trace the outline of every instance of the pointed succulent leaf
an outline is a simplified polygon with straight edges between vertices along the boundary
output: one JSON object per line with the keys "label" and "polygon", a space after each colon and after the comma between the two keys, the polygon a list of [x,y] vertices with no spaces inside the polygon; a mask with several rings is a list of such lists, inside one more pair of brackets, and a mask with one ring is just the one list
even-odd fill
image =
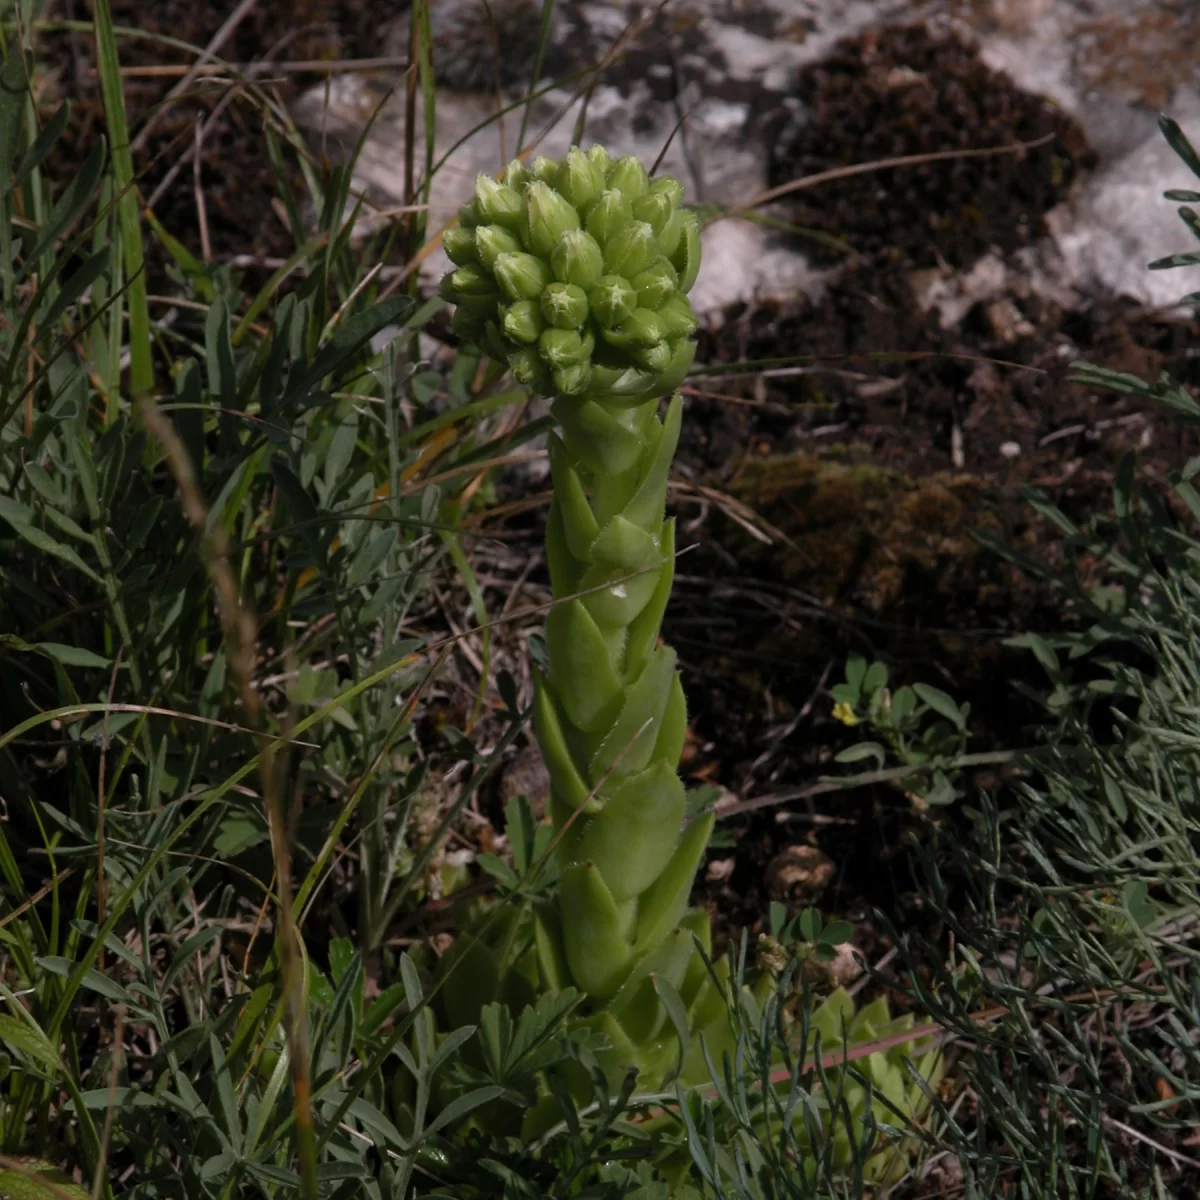
{"label": "pointed succulent leaf", "polygon": [[687,716],[686,699],[680,678],[676,675],[666,704],[653,753],[655,758],[675,766],[679,763],[686,742],[687,728]]}
{"label": "pointed succulent leaf", "polygon": [[546,547],[548,564],[554,595],[569,596],[577,591],[586,568],[572,557],[567,541],[563,523],[563,514],[556,499],[552,501],[547,523]]}
{"label": "pointed succulent leaf", "polygon": [[684,787],[671,765],[658,761],[641,772],[623,780],[614,787],[601,789],[602,808],[593,816],[585,818],[582,831],[572,850],[577,857],[595,863],[615,899],[626,900],[641,894],[666,867],[674,851],[684,813],[685,797]]}
{"label": "pointed succulent leaf", "polygon": [[653,598],[657,589],[658,571],[653,570],[632,572],[597,564],[588,568],[581,577],[579,589],[583,602],[603,631],[629,625]]}
{"label": "pointed succulent leaf", "polygon": [[679,291],[685,293],[690,291],[698,275],[700,264],[700,230],[699,219],[693,212],[686,212],[684,216],[679,243],[668,257],[673,265],[679,273]]}
{"label": "pointed succulent leaf", "polygon": [[676,657],[673,650],[664,646],[658,648],[640,677],[627,689],[625,703],[610,730],[600,742],[589,763],[588,774],[594,785],[602,780],[633,775],[645,769],[653,751],[675,673]]}
{"label": "pointed succulent leaf", "polygon": [[552,792],[573,810],[585,804],[589,797],[589,789],[576,768],[570,752],[554,698],[540,672],[534,671],[535,696],[533,718],[535,732],[550,779]]}
{"label": "pointed succulent leaf", "polygon": [[595,732],[610,723],[622,697],[622,683],[611,660],[603,637],[593,618],[581,602],[576,599],[556,605],[547,616],[546,637],[549,653],[550,679],[569,720],[584,733]]}
{"label": "pointed succulent leaf", "polygon": [[664,564],[659,573],[654,592],[649,600],[629,625],[626,645],[625,672],[626,682],[639,677],[657,643],[662,620],[668,603],[673,580],[675,540],[675,524],[673,519],[664,523],[659,545]]}
{"label": "pointed succulent leaf", "polygon": [[633,946],[627,934],[628,920],[609,891],[595,866],[587,862],[565,867],[560,874],[560,899],[566,956],[574,983],[590,996],[604,1000],[616,993],[628,974],[633,960]]}
{"label": "pointed succulent leaf", "polygon": [[642,449],[642,440],[622,425],[615,416],[595,401],[555,401],[552,411],[563,427],[565,444],[572,455],[582,460],[591,470],[608,474],[622,474],[635,466]]}
{"label": "pointed succulent leaf", "polygon": [[533,907],[535,946],[541,980],[546,988],[553,993],[561,992],[571,986],[571,977],[564,946],[560,915],[557,907],[548,900],[536,900]]}
{"label": "pointed succulent leaf", "polygon": [[619,515],[605,525],[592,543],[589,556],[594,563],[617,570],[640,571],[661,562],[661,550],[655,537],[644,528]]}
{"label": "pointed succulent leaf", "polygon": [[715,817],[709,813],[692,821],[685,830],[668,866],[641,897],[639,903],[635,944],[642,951],[656,944],[678,925],[685,912],[695,875],[710,838]]}
{"label": "pointed succulent leaf", "polygon": [[659,1002],[657,983],[663,979],[677,991],[682,984],[690,964],[696,957],[691,934],[680,926],[675,929],[636,964],[625,983],[609,1004],[614,1014],[634,1044],[643,1044],[655,1038],[663,1028],[667,1019],[666,1011]]}
{"label": "pointed succulent leaf", "polygon": [[579,477],[569,460],[566,449],[557,434],[551,434],[548,440],[548,449],[556,503],[559,507],[563,530],[568,548],[574,558],[588,562],[591,545],[599,533],[599,527]]}
{"label": "pointed succulent leaf", "polygon": [[688,222],[688,214],[686,210],[676,209],[669,217],[661,229],[657,230],[657,244],[660,253],[675,265],[674,259],[684,237],[684,232]]}
{"label": "pointed succulent leaf", "polygon": [[634,524],[645,527],[660,520],[664,510],[670,467],[674,457],[681,429],[682,413],[682,398],[677,393],[672,399],[658,435],[649,449],[651,453],[638,489],[623,510],[622,515]]}

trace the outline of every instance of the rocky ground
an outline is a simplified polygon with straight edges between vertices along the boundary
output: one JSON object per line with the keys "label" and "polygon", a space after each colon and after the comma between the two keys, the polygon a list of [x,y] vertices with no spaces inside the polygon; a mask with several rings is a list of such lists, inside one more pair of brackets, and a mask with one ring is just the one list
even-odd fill
{"label": "rocky ground", "polygon": [[[1026,669],[1001,643],[1015,629],[1063,621],[1057,597],[984,552],[972,532],[981,529],[1035,553],[1055,552],[1019,491],[1032,483],[1080,518],[1106,507],[1113,465],[1131,449],[1152,482],[1196,452],[1196,439],[1144,405],[1100,395],[1067,381],[1077,358],[1151,377],[1164,369],[1197,383],[1195,315],[1172,305],[1190,288],[1184,272],[1148,273],[1147,261],[1187,246],[1186,230],[1161,192],[1190,182],[1155,126],[1160,108],[1200,131],[1200,95],[1193,84],[1200,11],[1185,0],[680,0],[663,7],[563,0],[542,74],[549,82],[612,58],[602,73],[549,89],[531,108],[529,125],[547,154],[561,154],[582,114],[586,138],[655,161],[685,181],[691,201],[710,206],[696,300],[706,317],[699,359],[711,372],[694,378],[676,495],[688,547],[667,634],[680,648],[694,719],[687,769],[741,799],[787,790],[820,774],[845,735],[821,689],[838,679],[848,650],[889,658],[899,676],[924,679],[974,703],[981,745],[1018,745],[1028,713],[996,679]],[[384,21],[362,0],[112,2],[117,21],[206,45],[235,11],[243,14],[220,52],[234,62],[376,59],[369,69],[276,73],[276,93],[324,156],[344,155],[380,104],[355,172],[379,210],[403,205],[405,6]],[[139,160],[159,219],[196,249],[263,271],[290,249],[255,108],[201,83],[159,117]],[[495,171],[516,149],[521,110],[478,130],[530,75],[540,3],[491,0],[491,25],[474,0],[435,3],[438,147],[458,145],[433,180],[430,226],[441,227],[478,170]],[[765,869],[789,842],[821,847],[837,869],[821,876],[829,906],[853,916],[905,893],[889,864],[910,809],[899,794],[863,789],[776,821],[773,811],[736,819],[737,867],[716,866],[708,884],[726,916],[758,916],[778,874]],[[76,139],[87,140],[99,116],[83,43],[57,34],[62,66],[46,83],[78,97]],[[964,157],[844,176],[752,208],[766,190],[871,161],[947,151]],[[131,68],[186,61],[183,55],[145,38],[124,44]],[[148,113],[174,80],[142,74],[132,84],[133,105]],[[170,170],[191,142],[197,113],[205,119],[199,169]],[[535,554],[540,530],[531,516],[523,529]],[[80,0],[62,0],[62,15],[81,16]],[[198,187],[205,199],[205,238],[197,214]]]}

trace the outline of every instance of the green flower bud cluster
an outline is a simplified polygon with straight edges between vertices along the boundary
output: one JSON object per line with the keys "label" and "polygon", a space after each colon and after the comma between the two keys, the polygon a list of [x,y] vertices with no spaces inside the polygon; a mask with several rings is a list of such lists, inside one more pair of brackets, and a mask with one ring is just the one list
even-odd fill
{"label": "green flower bud cluster", "polygon": [[682,187],[674,178],[651,179],[636,157],[613,161],[600,145],[585,151],[575,147],[560,161],[539,157],[528,167],[514,160],[499,181],[481,174],[476,183],[474,200],[459,211],[459,226],[443,234],[443,246],[456,269],[444,277],[439,294],[457,307],[452,322],[458,335],[511,368],[518,380],[542,394],[613,400],[634,404],[668,392],[681,381],[693,360],[696,321],[687,296],[700,264],[699,219],[681,207]]}

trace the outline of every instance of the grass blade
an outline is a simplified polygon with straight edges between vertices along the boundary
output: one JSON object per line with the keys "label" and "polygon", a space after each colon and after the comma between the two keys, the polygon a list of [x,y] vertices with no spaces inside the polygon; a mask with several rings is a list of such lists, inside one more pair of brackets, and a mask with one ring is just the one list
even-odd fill
{"label": "grass blade", "polygon": [[[144,271],[144,254],[129,135],[115,34],[109,0],[95,0],[94,21],[98,70],[111,150],[113,180],[118,195],[117,208],[127,286],[130,354],[130,390],[135,397],[152,392],[154,380],[147,293]],[[109,395],[105,424],[110,424],[116,417],[115,396]]]}

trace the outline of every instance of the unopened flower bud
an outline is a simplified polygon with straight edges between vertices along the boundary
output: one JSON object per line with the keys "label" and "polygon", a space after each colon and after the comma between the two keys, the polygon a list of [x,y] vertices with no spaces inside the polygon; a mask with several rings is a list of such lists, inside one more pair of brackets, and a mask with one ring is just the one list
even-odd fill
{"label": "unopened flower bud", "polygon": [[534,345],[546,327],[546,321],[542,315],[538,302],[534,300],[519,300],[508,306],[503,313],[502,329],[505,335],[512,340],[524,344]]}
{"label": "unopened flower bud", "polygon": [[530,168],[532,179],[550,184],[556,179],[559,169],[559,163],[555,160],[548,157],[539,155],[534,158]]}
{"label": "unopened flower bud", "polygon": [[493,269],[500,253],[519,253],[523,249],[515,233],[498,224],[489,224],[475,230],[476,251],[478,260],[485,268]]}
{"label": "unopened flower bud", "polygon": [[571,148],[559,168],[555,181],[558,191],[572,204],[578,209],[582,209],[597,195],[604,185],[604,178],[578,146]]}
{"label": "unopened flower bud", "polygon": [[624,322],[633,312],[637,306],[637,294],[629,282],[617,275],[606,275],[588,292],[588,300],[591,313],[603,328],[615,328]]}
{"label": "unopened flower bud", "polygon": [[665,340],[665,327],[653,310],[637,307],[622,324],[615,329],[603,331],[603,337],[610,345],[623,348],[628,347],[648,347]]}
{"label": "unopened flower bud", "polygon": [[562,329],[579,329],[587,319],[589,310],[587,297],[583,289],[573,284],[553,282],[544,289],[540,297],[541,312],[547,322],[554,327]]}
{"label": "unopened flower bud", "polygon": [[593,236],[582,229],[566,231],[551,253],[550,262],[554,275],[560,282],[573,284],[586,290],[596,285],[603,274],[603,252]]}
{"label": "unopened flower bud", "polygon": [[520,193],[484,174],[480,174],[477,178],[475,188],[477,209],[483,221],[503,225],[514,230],[519,229],[523,215],[523,207]]}
{"label": "unopened flower bud", "polygon": [[475,230],[457,227],[447,229],[442,237],[442,245],[451,262],[458,266],[477,261],[475,239]]}
{"label": "unopened flower bud", "polygon": [[503,253],[498,256],[493,267],[496,278],[504,292],[513,300],[536,299],[551,280],[551,272],[542,259],[531,254],[521,253]]}
{"label": "unopened flower bud", "polygon": [[541,391],[549,380],[549,371],[533,347],[523,347],[509,354],[508,365],[519,382]]}
{"label": "unopened flower bud", "polygon": [[542,359],[552,368],[564,367],[587,360],[590,356],[594,345],[594,337],[589,333],[581,335],[577,330],[547,329],[539,338],[538,347]]}
{"label": "unopened flower bud", "polygon": [[617,274],[629,279],[645,270],[652,264],[659,251],[652,226],[644,222],[631,220],[621,229],[615,232],[604,245],[604,257],[606,272]]}
{"label": "unopened flower bud", "polygon": [[593,378],[593,369],[591,364],[585,361],[568,366],[554,369],[552,375],[555,391],[561,395],[577,395],[586,390]]}
{"label": "unopened flower bud", "polygon": [[[458,303],[469,299],[474,296],[482,296],[494,294],[494,282],[476,263],[469,263],[443,276],[438,286],[438,296],[450,303]],[[489,282],[493,284],[490,292],[486,286]]]}
{"label": "unopened flower bud", "polygon": [[641,196],[649,189],[649,177],[643,165],[636,157],[628,156],[617,161],[608,172],[607,183],[610,188],[617,188],[632,200]]}
{"label": "unopened flower bud", "polygon": [[502,175],[502,181],[504,185],[520,193],[522,192],[526,184],[532,179],[532,175],[521,160],[513,159],[506,167]]}
{"label": "unopened flower bud", "polygon": [[667,339],[674,340],[690,338],[696,331],[698,323],[690,303],[684,294],[677,292],[659,306],[655,312],[665,328]]}
{"label": "unopened flower bud", "polygon": [[586,153],[590,161],[600,174],[606,177],[612,165],[612,160],[605,147],[597,143],[589,148]]}
{"label": "unopened flower bud", "polygon": [[587,231],[593,236],[602,247],[606,246],[607,240],[624,227],[632,220],[632,204],[628,197],[616,189],[610,188],[601,192],[588,210],[585,223]]}
{"label": "unopened flower bud", "polygon": [[473,229],[481,223],[481,217],[476,205],[473,201],[458,208],[458,218],[460,226],[465,229]]}
{"label": "unopened flower bud", "polygon": [[569,202],[545,182],[537,181],[528,185],[525,194],[527,222],[523,232],[527,249],[547,259],[565,232],[580,228],[579,214]]}
{"label": "unopened flower bud", "polygon": [[657,234],[661,233],[673,213],[677,210],[682,198],[682,187],[677,180],[670,178],[663,178],[652,183],[648,191],[633,201],[633,213],[636,218],[650,224]]}
{"label": "unopened flower bud", "polygon": [[639,306],[656,310],[677,290],[678,274],[666,259],[660,256],[650,267],[631,278],[630,283],[637,293]]}
{"label": "unopened flower bud", "polygon": [[497,291],[495,280],[490,273],[477,263],[468,263],[458,268],[447,277],[450,291],[453,295],[462,297],[483,296],[494,296]]}

